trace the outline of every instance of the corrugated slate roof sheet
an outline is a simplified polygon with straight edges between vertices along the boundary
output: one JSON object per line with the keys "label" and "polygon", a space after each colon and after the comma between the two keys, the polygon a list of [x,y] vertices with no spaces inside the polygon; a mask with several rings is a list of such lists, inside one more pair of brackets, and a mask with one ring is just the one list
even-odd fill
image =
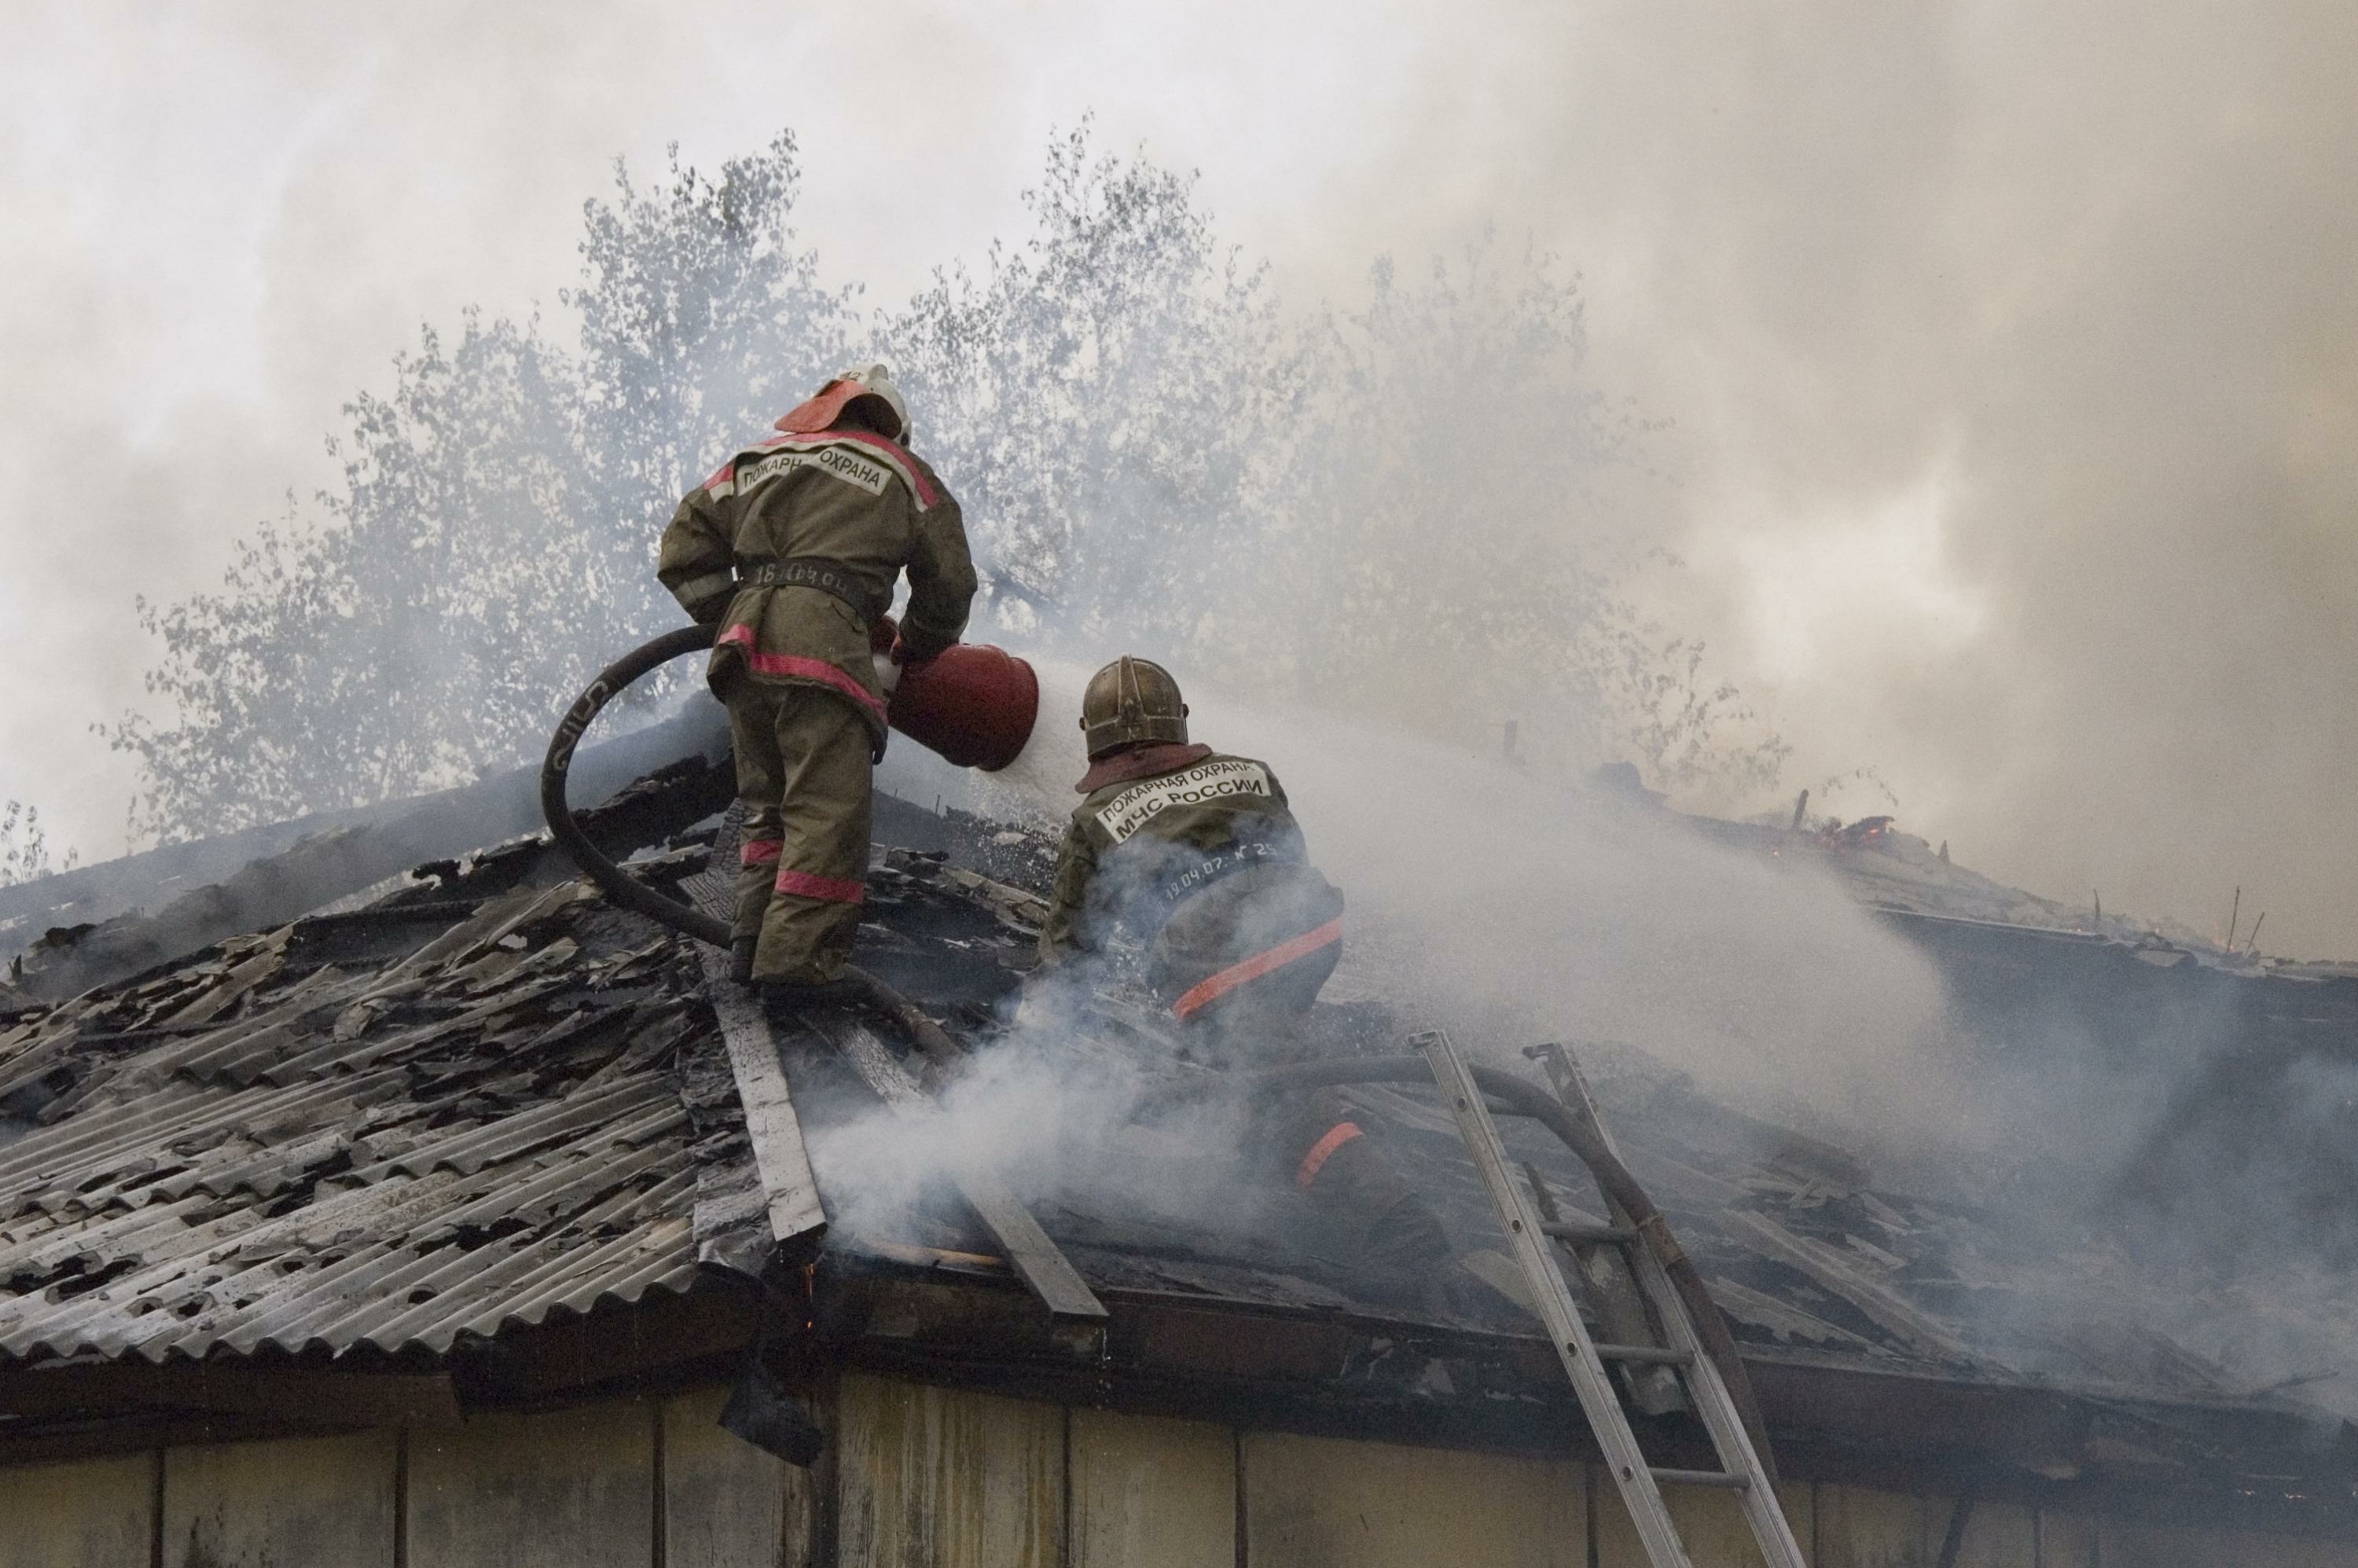
{"label": "corrugated slate roof sheet", "polygon": [[[414,1350],[437,1354],[510,1326],[692,1285],[701,1254],[721,1267],[768,1245],[735,1085],[691,948],[572,882],[449,900],[502,875],[480,871],[368,910],[298,922],[0,1030],[0,1358]],[[1617,1131],[1745,1341],[1768,1352],[1997,1381],[2051,1379],[2212,1400],[2254,1386],[2130,1321],[2086,1309],[2105,1271],[1969,1206],[1880,1191],[1849,1154],[1714,1104],[1636,1054],[1586,1052]],[[1356,1287],[1331,1238],[1288,1219],[1286,1199],[1194,1211],[1162,1200],[1201,1181],[1203,1151],[1120,1126],[1098,1166],[1043,1143],[1044,1170],[1009,1169],[1044,1226],[1097,1287],[1348,1309]],[[929,851],[889,850],[872,872],[860,961],[936,1015],[978,1024],[1017,978],[1037,901]],[[838,1220],[828,1244],[894,1260],[975,1264],[991,1245],[945,1187],[906,1208],[854,1188],[865,1168],[834,1140],[876,1116],[875,1096],[816,1037],[787,1027],[779,1036],[819,1187]],[[1496,1246],[1495,1227],[1446,1115],[1415,1094],[1368,1085],[1345,1096],[1466,1248]],[[1113,1009],[1067,1044],[1075,1079],[1114,1062],[1152,1076],[1170,1064]],[[1325,1049],[1397,1050],[1398,1023],[1373,1000],[1320,1008]],[[1575,1205],[1585,1179],[1550,1141],[1510,1125],[1512,1146]],[[1459,1325],[1520,1333],[1529,1323],[1505,1298],[1476,1291],[1455,1298]],[[959,850],[976,863],[1032,848],[985,835]],[[675,879],[700,867],[702,851],[685,847],[664,860]],[[935,819],[905,809],[895,831],[925,830]]]}
{"label": "corrugated slate roof sheet", "polygon": [[0,1102],[38,1119],[0,1128],[0,1354],[23,1358],[79,1355],[201,1357],[212,1350],[449,1350],[458,1340],[658,1291],[685,1291],[695,1278],[696,1129],[666,1067],[712,1029],[692,995],[700,977],[670,938],[571,884],[513,890],[451,925],[392,907],[245,938],[137,985],[81,999],[0,1037]]}

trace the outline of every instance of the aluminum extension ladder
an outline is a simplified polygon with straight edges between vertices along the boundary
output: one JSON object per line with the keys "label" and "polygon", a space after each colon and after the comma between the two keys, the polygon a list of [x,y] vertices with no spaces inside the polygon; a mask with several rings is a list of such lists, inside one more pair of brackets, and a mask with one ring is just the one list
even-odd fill
{"label": "aluminum extension ladder", "polygon": [[[1654,1568],[1693,1568],[1660,1492],[1662,1483],[1733,1488],[1768,1568],[1804,1568],[1804,1560],[1725,1384],[1701,1346],[1684,1306],[1661,1265],[1631,1227],[1599,1228],[1546,1224],[1532,1197],[1517,1183],[1491,1113],[1464,1058],[1444,1033],[1433,1030],[1412,1036],[1455,1113],[1464,1142],[1479,1172],[1533,1298]],[[1722,1465],[1716,1472],[1650,1465],[1622,1409],[1606,1363],[1671,1368],[1680,1374]],[[1618,1246],[1663,1329],[1667,1346],[1597,1344],[1588,1333],[1549,1240]],[[1568,1108],[1593,1119],[1595,1111],[1583,1091]],[[1566,1076],[1578,1087],[1568,1062],[1563,1062],[1556,1092],[1563,1098]]]}

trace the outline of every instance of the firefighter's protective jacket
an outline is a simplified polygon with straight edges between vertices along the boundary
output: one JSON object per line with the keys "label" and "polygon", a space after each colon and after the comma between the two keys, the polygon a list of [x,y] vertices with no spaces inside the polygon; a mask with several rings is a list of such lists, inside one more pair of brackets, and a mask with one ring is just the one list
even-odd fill
{"label": "firefighter's protective jacket", "polygon": [[978,585],[957,503],[927,464],[889,438],[865,429],[838,427],[813,434],[782,433],[743,448],[682,500],[662,539],[657,575],[693,618],[722,626],[707,673],[717,693],[742,675],[764,683],[807,684],[833,690],[862,712],[881,753],[886,730],[885,697],[874,671],[869,630],[888,609],[899,573],[907,570],[912,590],[899,630],[909,658],[930,658],[958,642]]}
{"label": "firefighter's protective jacket", "polygon": [[1117,754],[1094,766],[1080,784],[1087,796],[1073,814],[1063,843],[1039,950],[1050,964],[1099,946],[1119,926],[1141,941],[1150,941],[1191,898],[1238,873],[1275,865],[1307,867],[1305,841],[1275,774],[1263,762],[1216,753],[1204,745],[1161,744]]}

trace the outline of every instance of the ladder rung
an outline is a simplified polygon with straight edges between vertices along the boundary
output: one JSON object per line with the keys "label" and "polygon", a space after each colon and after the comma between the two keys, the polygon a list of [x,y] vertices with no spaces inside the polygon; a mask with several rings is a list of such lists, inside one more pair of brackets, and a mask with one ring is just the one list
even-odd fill
{"label": "ladder rung", "polygon": [[1600,1343],[1594,1346],[1599,1358],[1606,1361],[1669,1366],[1689,1366],[1693,1358],[1690,1352],[1670,1348],[1654,1346]]}
{"label": "ladder rung", "polygon": [[1708,1487],[1739,1490],[1747,1489],[1751,1484],[1749,1476],[1722,1472],[1658,1467],[1650,1467],[1654,1479],[1660,1484]]}
{"label": "ladder rung", "polygon": [[1638,1240],[1638,1232],[1630,1227],[1585,1226],[1567,1223],[1548,1223],[1541,1226],[1543,1233],[1554,1238],[1579,1245],[1628,1244]]}

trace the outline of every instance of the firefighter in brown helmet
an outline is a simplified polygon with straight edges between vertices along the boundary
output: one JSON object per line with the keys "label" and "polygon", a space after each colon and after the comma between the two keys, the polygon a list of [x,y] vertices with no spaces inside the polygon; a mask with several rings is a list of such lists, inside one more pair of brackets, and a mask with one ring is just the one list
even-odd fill
{"label": "firefighter in brown helmet", "polygon": [[682,501],[662,539],[658,577],[692,617],[720,624],[707,678],[730,712],[740,796],[746,808],[731,946],[735,977],[775,989],[825,989],[838,983],[860,918],[869,853],[873,763],[884,752],[887,691],[871,644],[904,569],[912,586],[891,662],[928,660],[958,641],[978,584],[957,505],[929,465],[907,449],[907,407],[882,364],[834,377],[776,424],[777,434],[741,448]]}
{"label": "firefighter in brown helmet", "polygon": [[[1304,1021],[1341,954],[1343,898],[1313,865],[1284,792],[1268,764],[1190,742],[1186,708],[1174,677],[1154,662],[1126,655],[1099,670],[1085,688],[1081,719],[1090,763],[1064,840],[1039,949],[1052,973],[1124,930],[1143,947],[1146,984],[1204,1054],[1238,1066],[1274,1065],[1303,1053]],[[1307,1090],[1260,1110],[1254,1139],[1307,1197],[1355,1238],[1354,1255],[1368,1283],[1394,1295],[1421,1296],[1450,1250],[1439,1222],[1366,1138],[1334,1090]]]}

